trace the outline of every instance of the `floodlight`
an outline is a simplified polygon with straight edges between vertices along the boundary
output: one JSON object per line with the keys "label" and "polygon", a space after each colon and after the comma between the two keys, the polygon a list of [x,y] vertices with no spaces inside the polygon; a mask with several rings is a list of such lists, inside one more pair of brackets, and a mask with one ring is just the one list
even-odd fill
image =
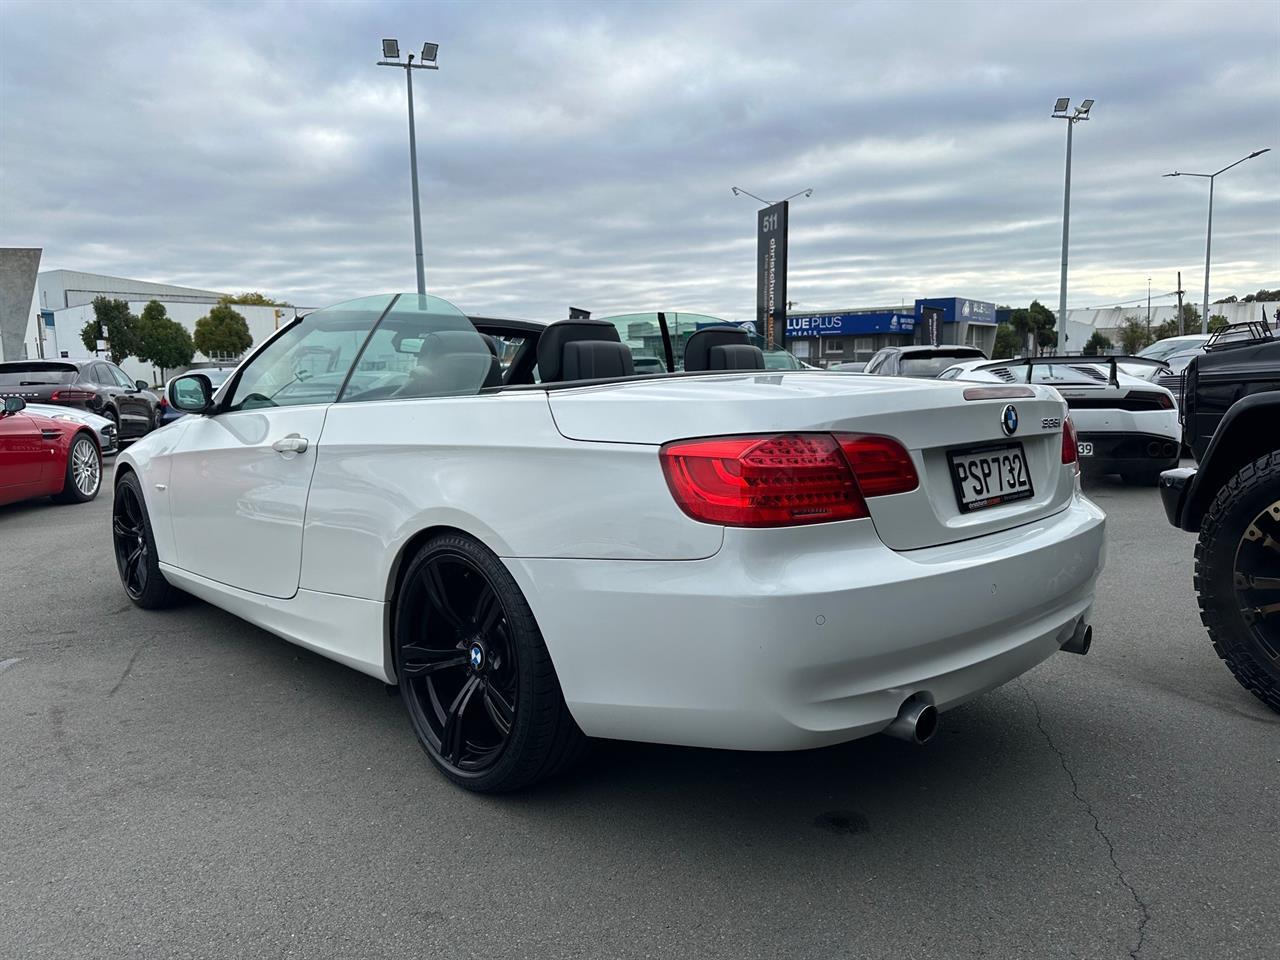
{"label": "floodlight", "polygon": [[1057,98],[1054,108],[1054,114],[1063,113],[1069,108],[1069,98]]}
{"label": "floodlight", "polygon": [[397,39],[382,39],[383,58],[388,59],[399,59],[400,55],[398,43]]}
{"label": "floodlight", "polygon": [[1078,111],[1082,115],[1087,115],[1089,112],[1095,101],[1092,99],[1085,99],[1082,103]]}
{"label": "floodlight", "polygon": [[438,44],[428,42],[423,44],[420,60],[425,63],[432,63],[436,61],[438,52]]}

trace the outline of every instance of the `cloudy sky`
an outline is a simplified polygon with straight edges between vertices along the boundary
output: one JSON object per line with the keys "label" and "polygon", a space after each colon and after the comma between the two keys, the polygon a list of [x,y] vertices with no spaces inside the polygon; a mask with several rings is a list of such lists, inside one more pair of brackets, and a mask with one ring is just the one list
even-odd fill
{"label": "cloudy sky", "polygon": [[886,304],[954,294],[1021,305],[1036,297],[1057,306],[1065,124],[1048,116],[1056,96],[1097,99],[1092,119],[1075,127],[1070,306],[1108,305],[1174,289],[1177,269],[1191,292],[1202,282],[1207,181],[1159,176],[1173,169],[1211,172],[1262,146],[1277,149],[1220,177],[1215,200],[1214,297],[1280,285],[1280,2],[1189,3],[601,3],[71,3],[0,3],[0,245],[43,246],[43,265],[229,290],[258,289],[309,307],[414,285],[403,72],[375,66],[381,36],[399,37],[406,51],[429,39],[440,43],[440,72],[415,72],[428,289],[474,312],[557,318],[573,303],[602,313],[661,307],[749,317],[754,305],[754,206],[732,184],[772,199],[812,186],[813,197],[792,204],[790,295],[803,309]]}

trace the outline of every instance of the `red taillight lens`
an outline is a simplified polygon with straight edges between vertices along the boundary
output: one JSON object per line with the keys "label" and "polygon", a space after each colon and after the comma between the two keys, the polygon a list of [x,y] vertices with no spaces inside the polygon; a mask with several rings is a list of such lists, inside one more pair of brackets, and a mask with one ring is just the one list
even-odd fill
{"label": "red taillight lens", "polygon": [[95,397],[93,391],[77,390],[59,390],[53,392],[50,398],[51,402],[80,402],[92,400]]}
{"label": "red taillight lens", "polygon": [[1072,464],[1078,462],[1078,453],[1076,433],[1073,423],[1069,417],[1065,417],[1063,421],[1062,444],[1062,464]]}
{"label": "red taillight lens", "polygon": [[158,406],[162,409],[167,409],[169,405],[166,396],[162,395],[158,401]]}
{"label": "red taillight lens", "polygon": [[868,517],[865,497],[913,489],[919,484],[908,454],[897,442],[888,438],[859,435],[786,434],[767,436],[725,437],[669,443],[660,450],[660,461],[671,492],[681,509],[696,520],[732,526],[763,527],[796,525]]}

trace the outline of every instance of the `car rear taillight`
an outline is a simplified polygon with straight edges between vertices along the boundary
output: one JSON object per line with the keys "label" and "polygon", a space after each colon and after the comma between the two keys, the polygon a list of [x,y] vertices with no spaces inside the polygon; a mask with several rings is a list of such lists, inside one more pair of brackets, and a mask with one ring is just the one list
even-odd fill
{"label": "car rear taillight", "polygon": [[69,389],[67,390],[58,390],[53,392],[50,398],[51,402],[82,402],[92,400],[95,395],[92,391]]}
{"label": "car rear taillight", "polygon": [[665,444],[659,458],[669,487],[679,507],[694,520],[731,526],[764,527],[798,525],[868,517],[866,497],[909,491],[919,484],[908,452],[895,440],[878,436],[813,433],[709,438]]}
{"label": "car rear taillight", "polygon": [[1063,421],[1062,442],[1062,464],[1073,464],[1078,462],[1078,453],[1076,433],[1073,423],[1069,417],[1065,417]]}
{"label": "car rear taillight", "polygon": [[166,397],[163,394],[158,401],[158,405],[162,410],[167,409],[169,405]]}

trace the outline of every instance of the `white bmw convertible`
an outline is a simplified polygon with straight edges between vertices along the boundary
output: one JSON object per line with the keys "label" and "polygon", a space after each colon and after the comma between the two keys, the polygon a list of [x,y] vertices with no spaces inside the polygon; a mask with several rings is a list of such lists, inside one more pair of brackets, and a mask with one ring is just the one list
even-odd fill
{"label": "white bmw convertible", "polygon": [[755,751],[817,747],[884,731],[923,743],[944,711],[1018,676],[1060,649],[1086,652],[1094,587],[1104,556],[1104,514],[1080,491],[1075,438],[1061,400],[1048,387],[898,379],[804,370],[772,372],[745,330],[663,314],[540,323],[469,318],[444,300],[409,294],[366,298],[312,313],[264,342],[216,393],[198,372],[171,381],[168,401],[189,416],[140,440],[120,456],[115,478],[113,540],[122,583],[132,602],[150,609],[191,593],[276,634],[398,687],[421,745],[446,776],[471,790],[517,789],[566,767],[592,736]]}

